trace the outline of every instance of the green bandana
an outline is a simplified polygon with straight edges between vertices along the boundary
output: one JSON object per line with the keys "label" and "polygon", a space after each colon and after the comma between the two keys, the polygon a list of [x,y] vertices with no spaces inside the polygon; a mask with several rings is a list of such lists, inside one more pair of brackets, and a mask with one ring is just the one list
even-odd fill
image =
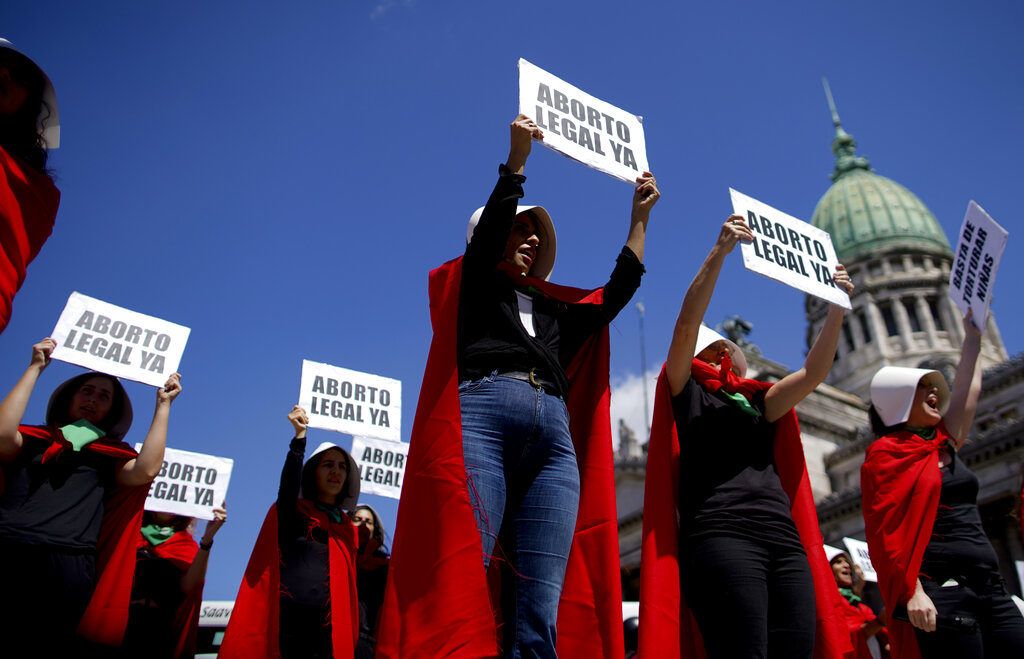
{"label": "green bandana", "polygon": [[729,393],[723,389],[719,389],[719,393],[725,396],[729,400],[736,404],[743,412],[755,417],[760,417],[760,412],[754,407],[750,403],[744,395],[740,393]]}
{"label": "green bandana", "polygon": [[931,440],[935,438],[936,434],[936,427],[926,428],[913,428],[908,426],[907,430],[920,437],[926,440]]}
{"label": "green bandana", "polygon": [[852,589],[840,587],[839,591],[850,604],[857,604],[863,600],[853,592]]}
{"label": "green bandana", "polygon": [[64,437],[72,446],[74,451],[80,451],[83,447],[96,440],[106,435],[106,433],[86,420],[82,419],[71,424],[64,426],[60,429]]}
{"label": "green bandana", "polygon": [[314,503],[318,509],[327,514],[331,521],[335,523],[341,523],[343,519],[343,514],[338,506],[329,506],[318,501]]}
{"label": "green bandana", "polygon": [[156,546],[169,539],[175,532],[173,528],[168,526],[161,526],[152,523],[141,526],[141,532],[143,536],[151,545]]}

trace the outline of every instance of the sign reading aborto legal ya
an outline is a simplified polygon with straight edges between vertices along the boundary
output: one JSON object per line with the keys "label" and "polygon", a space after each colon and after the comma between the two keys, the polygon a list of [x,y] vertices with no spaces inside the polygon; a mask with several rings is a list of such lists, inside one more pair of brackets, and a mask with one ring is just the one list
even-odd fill
{"label": "sign reading aborto legal ya", "polygon": [[[155,480],[151,483],[145,504],[145,510],[163,512],[209,520],[214,518],[213,509],[225,503],[233,466],[233,459],[169,448],[165,448],[163,464]],[[135,443],[136,450],[141,451],[142,443]]]}
{"label": "sign reading aborto legal ya", "polygon": [[745,268],[787,284],[792,287],[848,309],[852,309],[848,294],[834,283],[833,277],[838,261],[830,235],[822,230],[730,188],[734,214],[744,217],[754,237],[752,243],[740,243]]}
{"label": "sign reading aborto legal ya", "polygon": [[964,315],[973,308],[973,323],[980,329],[984,329],[991,301],[991,294],[996,274],[1008,240],[1008,232],[987,214],[973,199],[969,204],[960,232],[948,288],[950,297]]}
{"label": "sign reading aborto legal ya", "polygon": [[169,376],[177,371],[190,333],[190,328],[110,304],[73,291],[51,335],[56,343],[52,358],[104,373],[158,387],[163,386]]}
{"label": "sign reading aborto legal ya", "polygon": [[519,103],[520,113],[530,117],[544,132],[543,144],[590,167],[631,183],[649,169],[642,118],[594,97],[525,60],[519,59]]}
{"label": "sign reading aborto legal ya", "polygon": [[400,442],[401,410],[401,381],[303,359],[299,405],[307,411],[309,418],[309,427],[325,429],[354,435]]}

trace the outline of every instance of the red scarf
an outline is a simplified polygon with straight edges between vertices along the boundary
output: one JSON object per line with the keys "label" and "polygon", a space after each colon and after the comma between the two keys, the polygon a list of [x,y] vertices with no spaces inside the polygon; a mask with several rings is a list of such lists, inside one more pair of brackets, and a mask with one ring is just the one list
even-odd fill
{"label": "red scarf", "polygon": [[[174,629],[178,630],[179,635],[175,645],[175,658],[192,657],[195,653],[197,629],[203,590],[201,586],[193,592],[186,593],[174,616]],[[165,541],[157,545],[152,545],[140,532],[136,549],[149,548],[158,558],[169,561],[184,574],[192,566],[199,549],[198,545],[191,534],[186,529],[175,533]]]}
{"label": "red scarf", "polygon": [[24,281],[28,265],[36,256],[52,232],[60,199],[60,192],[47,175],[24,165],[0,146],[0,334],[11,318],[13,300]]}
{"label": "red scarf", "polygon": [[[907,603],[914,592],[925,549],[930,539],[938,508],[941,489],[941,475],[938,465],[938,451],[950,438],[944,424],[939,422],[934,440],[927,440],[906,430],[881,437],[868,447],[861,471],[862,505],[871,560],[877,572],[879,586],[888,612]],[[916,658],[920,656],[914,631],[910,623],[893,619],[890,615],[888,624],[893,658]]]}
{"label": "red scarf", "polygon": [[[115,646],[121,645],[126,626],[136,558],[136,538],[139,534],[145,500],[149,490],[147,486],[117,487],[104,503],[104,512],[97,545],[96,568],[96,586],[87,608],[78,626],[79,635],[97,644]],[[44,462],[54,459],[71,446],[58,429],[42,426],[22,426],[18,429],[25,440],[50,442],[42,457]],[[85,445],[81,450],[112,458],[121,464],[138,456],[129,444],[103,437]]]}
{"label": "red scarf", "polygon": [[[278,540],[276,503],[269,510],[259,534],[244,575],[218,656],[224,659],[272,659],[280,657],[279,637],[280,609],[280,554]],[[333,656],[340,658],[353,656],[358,636],[359,624],[355,560],[357,546],[355,526],[343,519],[342,523],[334,523],[308,499],[298,499],[298,509],[313,525],[326,529],[328,536],[329,570]]]}
{"label": "red scarf", "polygon": [[[678,499],[680,468],[680,446],[667,377],[663,368],[657,384],[655,408],[647,459],[642,537],[639,657],[700,659],[706,656],[698,626],[680,590]],[[801,442],[796,413],[791,410],[774,424],[774,462],[783,488],[791,501],[791,514],[807,557],[814,584],[816,605],[816,635],[814,655],[817,659],[838,659],[852,652],[842,610],[847,604],[839,594],[824,551]],[[773,383],[740,378],[730,371],[731,362],[724,360],[721,370],[694,359],[691,369],[692,377],[708,391],[720,390],[752,397],[755,392],[769,389]]]}
{"label": "red scarf", "polygon": [[[499,655],[498,629],[484,569],[482,547],[469,497],[463,454],[457,366],[457,324],[462,265],[461,256],[431,272],[429,282],[431,319],[434,332],[415,417],[377,645],[377,657],[483,657]],[[587,341],[566,371],[571,384],[567,401],[572,435],[581,476],[580,508],[559,606],[557,648],[560,657],[623,657],[623,646],[617,524],[611,442],[608,333],[606,328]],[[517,280],[567,304],[600,304],[603,290],[588,291],[558,286],[530,277]],[[491,561],[493,569],[500,569],[500,561]]]}

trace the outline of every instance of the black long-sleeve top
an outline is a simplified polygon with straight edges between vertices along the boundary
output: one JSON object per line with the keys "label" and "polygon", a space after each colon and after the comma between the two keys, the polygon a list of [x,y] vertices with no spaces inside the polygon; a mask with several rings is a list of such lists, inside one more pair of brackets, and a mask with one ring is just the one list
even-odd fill
{"label": "black long-sleeve top", "polygon": [[311,527],[307,517],[296,508],[300,493],[306,443],[305,438],[292,438],[282,471],[277,502],[278,530],[278,542],[281,555],[281,571],[280,578],[282,598],[302,606],[325,608],[329,606],[329,553],[327,532],[318,526]]}
{"label": "black long-sleeve top", "polygon": [[[645,268],[630,248],[623,246],[604,292],[603,303],[598,305],[569,305],[549,299],[533,288],[518,288],[515,282],[496,268],[504,256],[505,248],[516,214],[518,200],[523,197],[524,176],[512,173],[503,165],[499,167],[499,177],[465,253],[460,295],[458,351],[460,380],[480,379],[494,371],[529,371],[535,367],[542,378],[556,385],[559,394],[564,395],[569,391],[565,368],[590,336],[609,323],[628,302],[638,288]],[[516,290],[533,298],[534,338],[529,335],[519,319]]]}

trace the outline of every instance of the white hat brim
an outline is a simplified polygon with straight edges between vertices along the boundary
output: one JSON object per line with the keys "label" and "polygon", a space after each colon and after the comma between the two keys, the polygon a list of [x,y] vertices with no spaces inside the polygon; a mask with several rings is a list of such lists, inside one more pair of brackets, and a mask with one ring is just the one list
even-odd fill
{"label": "white hat brim", "polygon": [[[542,234],[535,261],[530,268],[530,275],[546,280],[550,279],[553,269],[557,252],[557,238],[553,222],[549,213],[543,206],[517,206],[516,216],[529,212],[537,221]],[[480,207],[472,214],[467,227],[466,240],[467,244],[471,241],[484,209]]]}
{"label": "white hat brim", "polygon": [[47,107],[42,108],[38,120],[39,126],[42,130],[42,138],[46,148],[50,150],[58,148],[60,144],[60,119],[56,93],[51,80],[42,67],[25,53],[16,47],[8,39],[0,38],[0,47],[16,52],[33,64],[40,72],[44,79],[43,101]]}
{"label": "white hat brim", "polygon": [[909,418],[918,383],[925,377],[931,376],[935,385],[938,389],[940,414],[945,415],[949,405],[950,393],[948,383],[939,371],[927,369],[887,366],[879,370],[872,379],[870,388],[871,402],[884,425],[890,427],[906,422]]}
{"label": "white hat brim", "polygon": [[734,342],[724,337],[714,330],[702,323],[699,328],[697,340],[694,351],[695,356],[709,346],[718,341],[725,341],[732,349],[732,359],[734,367],[738,370],[740,377],[745,377],[748,366],[745,356],[741,348]]}

